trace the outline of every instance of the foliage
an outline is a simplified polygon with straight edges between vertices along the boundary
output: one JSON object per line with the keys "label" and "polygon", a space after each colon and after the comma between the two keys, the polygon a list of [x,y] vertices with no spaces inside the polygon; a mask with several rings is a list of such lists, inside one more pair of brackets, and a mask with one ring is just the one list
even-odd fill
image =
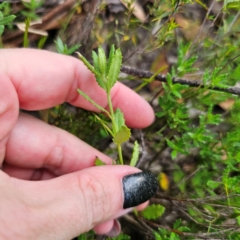
{"label": "foliage", "polygon": [[1,42],[1,37],[5,29],[6,25],[8,25],[14,20],[16,16],[11,14],[5,13],[4,9],[5,10],[8,6],[8,4],[5,0],[5,2],[0,3],[0,44]]}
{"label": "foliage", "polygon": [[21,13],[24,17],[34,20],[38,19],[40,17],[36,14],[36,10],[40,7],[42,6],[44,1],[40,0],[42,1],[36,0],[31,0],[28,2],[23,2],[24,7],[25,5],[26,10],[22,10]]}
{"label": "foliage", "polygon": [[[160,189],[152,204],[141,213],[129,215],[142,226],[147,226],[146,230],[150,239],[208,239],[212,238],[239,239],[238,229],[240,222],[240,150],[240,101],[237,96],[221,91],[212,91],[213,86],[223,89],[235,86],[240,79],[239,36],[239,0],[232,0],[214,1],[214,4],[221,4],[216,14],[207,1],[163,1],[155,0],[143,5],[149,19],[143,23],[135,16],[134,1],[128,1],[123,15],[110,13],[105,3],[99,6],[100,14],[96,14],[90,39],[94,42],[92,48],[92,62],[79,53],[78,56],[95,75],[98,84],[106,93],[109,111],[101,107],[80,89],[79,93],[101,111],[101,114],[94,114],[64,104],[49,110],[47,121],[68,131],[109,155],[114,156],[115,150],[110,144],[111,140],[117,146],[118,156],[118,163],[126,163],[124,149],[127,141],[132,144],[131,155],[128,159],[131,166],[137,166],[140,155],[143,170],[152,170],[158,178]],[[155,110],[156,122],[143,133],[144,138],[140,140],[135,130],[130,133],[130,129],[126,126],[124,116],[120,109],[113,109],[110,93],[119,77],[123,54],[125,64],[134,64],[133,58],[138,61],[138,66],[150,69],[154,56],[163,52],[173,54],[176,60],[168,64],[166,73],[166,83],[162,83],[162,87],[149,94]],[[28,28],[31,20],[39,18],[38,9],[43,6],[43,1],[32,0],[28,3],[23,2],[24,8],[19,14],[25,19],[26,26],[22,45],[26,47],[32,46],[28,35]],[[0,3],[0,37],[11,25],[14,19],[9,2]],[[55,50],[62,54],[71,55],[85,43],[67,44],[62,36],[55,38]],[[154,75],[151,79],[133,78],[131,83],[135,81],[140,94],[148,92],[156,74],[163,72],[166,68],[161,66],[154,70]],[[192,7],[197,5],[205,12],[204,19],[188,18]],[[199,87],[190,87],[189,85],[173,84],[177,77],[201,83]],[[97,239],[92,231],[81,235],[78,239]],[[105,237],[109,239],[130,239],[128,235],[122,234],[115,238]],[[42,38],[36,46],[43,48],[47,38]],[[186,25],[190,25],[190,36],[184,32]],[[96,158],[96,165],[103,165],[101,159]],[[221,107],[224,102],[228,107]],[[69,27],[64,24],[64,30]],[[196,28],[198,33],[194,35]]]}
{"label": "foliage", "polygon": [[70,55],[74,53],[81,45],[79,44],[77,44],[69,48],[66,43],[65,45],[62,40],[60,40],[62,39],[58,37],[56,41],[55,40],[56,48],[58,53],[66,55]]}
{"label": "foliage", "polygon": [[[112,46],[109,55],[108,62],[107,60],[104,51],[100,46],[98,49],[98,55],[93,50],[92,54],[93,62],[93,66],[78,52],[79,59],[83,61],[90,71],[95,74],[96,80],[100,87],[104,89],[107,95],[108,104],[109,110],[104,109],[83,92],[79,88],[78,90],[79,94],[89,101],[96,107],[110,118],[111,122],[111,127],[99,118],[98,119],[99,121],[112,137],[113,138],[113,142],[117,145],[119,157],[119,163],[124,164],[122,155],[122,151],[121,146],[124,142],[128,141],[131,135],[130,130],[125,124],[124,116],[120,109],[118,108],[114,111],[111,98],[111,90],[117,81],[121,66],[122,60],[122,55],[120,49],[115,50],[114,44]],[[132,159],[130,165],[134,166],[136,164],[138,157],[138,144],[135,142]]]}
{"label": "foliage", "polygon": [[141,215],[145,218],[150,220],[151,219],[157,219],[157,218],[162,216],[165,210],[165,208],[161,205],[159,205],[153,204],[149,206],[144,209],[141,213]]}

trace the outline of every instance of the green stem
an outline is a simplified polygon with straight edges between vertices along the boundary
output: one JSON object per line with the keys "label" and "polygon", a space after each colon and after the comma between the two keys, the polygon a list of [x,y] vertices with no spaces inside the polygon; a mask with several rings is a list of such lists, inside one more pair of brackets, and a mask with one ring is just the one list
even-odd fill
{"label": "green stem", "polygon": [[120,164],[123,165],[124,164],[122,154],[122,150],[121,145],[117,145],[118,149],[119,159]]}
{"label": "green stem", "polygon": [[[113,134],[115,135],[117,132],[117,131],[115,123],[114,112],[112,104],[110,92],[112,90],[107,90],[107,96],[109,108],[110,113],[111,117],[112,123]],[[118,150],[119,160],[120,164],[122,165],[124,164],[122,154],[122,150],[121,145],[117,145]]]}
{"label": "green stem", "polygon": [[110,90],[107,91],[107,96],[109,108],[112,122],[113,132],[115,135],[116,133],[116,129],[114,117],[114,112],[111,99]]}
{"label": "green stem", "polygon": [[228,206],[230,206],[230,202],[228,189],[228,185],[226,184],[224,184],[225,189],[226,193],[226,194],[228,198],[227,197]]}

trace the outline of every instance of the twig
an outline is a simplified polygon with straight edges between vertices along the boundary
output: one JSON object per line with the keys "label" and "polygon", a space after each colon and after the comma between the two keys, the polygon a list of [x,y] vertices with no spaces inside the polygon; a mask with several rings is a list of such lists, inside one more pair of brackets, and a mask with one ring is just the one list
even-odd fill
{"label": "twig", "polygon": [[234,25],[237,21],[240,16],[240,11],[238,11],[238,12],[235,16],[233,20],[229,26],[229,27],[225,35],[229,33]]}
{"label": "twig", "polygon": [[200,170],[204,167],[202,166],[199,167],[188,176],[179,181],[175,186],[172,187],[175,188],[179,186],[182,182],[186,181],[193,176]]}
{"label": "twig", "polygon": [[[157,228],[162,228],[172,232],[174,232],[180,236],[192,236],[196,238],[207,239],[209,239],[210,236],[220,235],[221,234],[231,231],[231,233],[234,232],[239,231],[239,228],[232,228],[221,230],[215,231],[217,232],[203,233],[194,233],[184,232],[174,229],[170,228],[167,226],[159,224],[152,222],[150,223],[155,226]],[[149,221],[145,220],[145,221],[149,223]]]}
{"label": "twig", "polygon": [[[172,81],[175,84],[180,83],[178,84],[187,85],[191,87],[206,88],[212,90],[229,93],[234,94],[240,96],[240,88],[236,87],[223,87],[204,85],[200,80],[198,81],[194,81],[185,79],[177,78],[173,78]],[[127,66],[123,65],[121,68],[121,71],[125,73],[136,77],[143,78],[150,78],[155,74],[149,71],[140,70]],[[154,79],[157,81],[166,82],[167,82],[167,80],[166,75],[162,74],[157,74]]]}
{"label": "twig", "polygon": [[140,152],[142,152],[142,156],[141,157],[138,161],[136,165],[137,168],[141,168],[140,167],[144,162],[147,156],[146,146],[145,143],[143,134],[142,130],[139,130],[139,131],[141,142],[142,151]]}

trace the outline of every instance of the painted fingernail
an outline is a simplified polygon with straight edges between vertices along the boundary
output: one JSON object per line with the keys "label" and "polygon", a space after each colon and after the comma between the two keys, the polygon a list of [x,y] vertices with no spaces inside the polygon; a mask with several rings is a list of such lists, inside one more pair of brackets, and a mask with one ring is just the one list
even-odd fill
{"label": "painted fingernail", "polygon": [[140,172],[138,173],[137,173],[125,176],[122,181],[123,182],[124,198],[124,202],[123,207],[124,209],[136,206],[150,199],[156,192],[158,188],[158,184],[157,180],[151,173],[147,172]]}

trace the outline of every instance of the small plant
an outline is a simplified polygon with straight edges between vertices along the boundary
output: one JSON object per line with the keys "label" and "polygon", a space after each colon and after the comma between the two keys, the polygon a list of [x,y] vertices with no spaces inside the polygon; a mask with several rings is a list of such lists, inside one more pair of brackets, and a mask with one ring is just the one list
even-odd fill
{"label": "small plant", "polygon": [[21,11],[21,14],[27,18],[29,18],[33,20],[35,20],[39,18],[40,17],[36,14],[36,10],[43,5],[44,1],[35,0],[31,0],[28,2],[24,2],[23,0],[22,4],[25,6],[26,10]]}
{"label": "small plant", "polygon": [[58,37],[56,41],[55,42],[55,43],[57,50],[58,53],[66,55],[70,55],[76,51],[81,45],[79,44],[77,44],[71,47],[68,47],[66,43],[65,45],[62,40],[60,40],[62,39]]}
{"label": "small plant", "polygon": [[8,6],[8,2],[4,2],[0,4],[0,45],[2,45],[1,37],[5,29],[5,26],[9,24],[14,20],[16,16],[14,15],[10,15],[4,16],[3,12],[1,10]]}
{"label": "small plant", "polygon": [[[120,49],[115,50],[114,44],[112,45],[109,56],[109,58],[107,61],[104,50],[100,47],[98,49],[98,55],[93,50],[92,54],[93,62],[93,66],[79,53],[77,53],[79,57],[91,72],[95,74],[96,80],[100,87],[104,89],[107,95],[107,99],[108,103],[109,111],[103,108],[95,102],[88,96],[82,91],[78,89],[79,94],[83,97],[90,102],[101,111],[108,116],[111,121],[111,125],[99,117],[97,116],[98,121],[102,124],[105,130],[111,135],[114,142],[117,146],[119,158],[118,163],[124,164],[121,145],[125,142],[129,140],[131,134],[129,128],[125,124],[125,120],[122,111],[118,108],[114,111],[111,98],[111,90],[117,81],[121,66],[122,62],[122,55]],[[137,162],[139,154],[139,146],[137,142],[135,142],[132,157],[130,163],[131,166],[135,166]]]}

